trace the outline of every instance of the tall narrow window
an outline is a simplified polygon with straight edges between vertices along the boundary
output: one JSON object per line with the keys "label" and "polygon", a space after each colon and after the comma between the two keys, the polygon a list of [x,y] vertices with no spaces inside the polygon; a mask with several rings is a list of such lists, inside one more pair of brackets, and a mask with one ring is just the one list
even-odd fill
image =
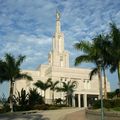
{"label": "tall narrow window", "polygon": [[63,67],[63,56],[60,56],[60,66]]}

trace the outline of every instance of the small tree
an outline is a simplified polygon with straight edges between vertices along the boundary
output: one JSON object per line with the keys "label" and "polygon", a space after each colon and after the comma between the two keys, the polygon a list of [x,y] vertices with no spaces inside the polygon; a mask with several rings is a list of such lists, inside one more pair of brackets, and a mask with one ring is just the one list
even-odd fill
{"label": "small tree", "polygon": [[77,82],[75,81],[70,82],[72,81],[68,81],[67,83],[65,82],[61,82],[63,83],[63,87],[59,88],[57,88],[57,91],[61,91],[66,93],[66,103],[69,107],[71,104],[71,98],[72,100],[74,90],[77,86]]}
{"label": "small tree", "polygon": [[13,55],[9,54],[5,54],[5,56],[3,60],[1,60],[0,65],[0,78],[1,82],[5,81],[7,81],[5,80],[10,81],[10,108],[12,113],[13,111],[13,94],[14,82],[17,80],[24,78],[28,80],[32,80],[32,78],[25,73],[21,73],[20,67],[25,58],[25,56],[19,55],[16,59]]}
{"label": "small tree", "polygon": [[18,90],[17,94],[18,93],[16,97],[14,94],[14,99],[19,105],[24,106],[28,104],[28,93],[22,88],[20,92]]}
{"label": "small tree", "polygon": [[45,83],[40,80],[39,80],[35,83],[34,84],[34,85],[44,91],[44,100],[45,102],[46,95],[46,91],[49,87],[50,88],[49,80],[48,79]]}
{"label": "small tree", "polygon": [[31,89],[30,88],[28,97],[29,105],[33,106],[37,104],[41,104],[44,103],[42,96],[38,93],[37,89],[33,88],[34,89]]}
{"label": "small tree", "polygon": [[50,84],[50,89],[52,92],[52,101],[54,104],[54,93],[57,89],[57,84],[60,82],[58,81],[53,82],[51,79],[48,79],[48,81]]}

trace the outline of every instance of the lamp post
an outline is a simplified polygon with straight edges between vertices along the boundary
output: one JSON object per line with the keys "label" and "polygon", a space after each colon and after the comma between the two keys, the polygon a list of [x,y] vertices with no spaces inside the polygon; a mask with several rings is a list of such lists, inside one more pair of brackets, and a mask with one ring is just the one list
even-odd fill
{"label": "lamp post", "polygon": [[100,84],[100,97],[101,101],[100,99],[101,103],[101,120],[104,120],[104,115],[103,102],[103,96],[102,83],[102,78],[101,74],[102,76],[101,72],[102,62],[101,58],[98,62],[99,62],[99,72],[100,76],[99,74]]}

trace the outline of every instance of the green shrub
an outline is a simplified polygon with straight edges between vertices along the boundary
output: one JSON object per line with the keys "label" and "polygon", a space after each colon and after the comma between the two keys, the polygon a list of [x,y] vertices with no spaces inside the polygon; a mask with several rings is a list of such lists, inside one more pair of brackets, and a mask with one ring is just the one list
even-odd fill
{"label": "green shrub", "polygon": [[93,109],[97,109],[100,108],[101,104],[100,100],[96,100],[93,104]]}
{"label": "green shrub", "polygon": [[10,111],[10,107],[9,104],[5,103],[7,104],[4,104],[3,108],[0,110],[0,114],[1,113],[9,112]]}
{"label": "green shrub", "polygon": [[115,99],[114,102],[114,107],[120,107],[120,99]]}
{"label": "green shrub", "polygon": [[33,106],[37,104],[44,104],[44,101],[42,97],[37,91],[37,89],[33,89],[35,88],[29,90],[29,96],[28,94],[29,98],[28,96],[29,105],[32,105]]}
{"label": "green shrub", "polygon": [[27,111],[32,110],[32,107],[28,105],[23,106],[17,105],[15,106],[14,107],[14,111]]}
{"label": "green shrub", "polygon": [[[104,108],[111,108],[120,107],[120,99],[115,99],[113,100],[103,100],[103,104]],[[93,109],[97,109],[101,107],[101,102],[102,101],[98,100],[94,102],[93,105]]]}
{"label": "green shrub", "polygon": [[112,109],[115,111],[120,111],[120,107],[116,107]]}
{"label": "green shrub", "polygon": [[45,104],[40,104],[42,105],[34,105],[32,109],[35,110],[48,110],[49,109],[49,105]]}

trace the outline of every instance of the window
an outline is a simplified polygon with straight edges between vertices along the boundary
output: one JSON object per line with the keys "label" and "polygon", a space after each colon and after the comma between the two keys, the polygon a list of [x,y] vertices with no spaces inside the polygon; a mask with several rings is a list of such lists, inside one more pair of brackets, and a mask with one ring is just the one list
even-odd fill
{"label": "window", "polygon": [[88,80],[84,79],[83,82],[84,85],[84,89],[91,89],[91,84],[90,80]]}

